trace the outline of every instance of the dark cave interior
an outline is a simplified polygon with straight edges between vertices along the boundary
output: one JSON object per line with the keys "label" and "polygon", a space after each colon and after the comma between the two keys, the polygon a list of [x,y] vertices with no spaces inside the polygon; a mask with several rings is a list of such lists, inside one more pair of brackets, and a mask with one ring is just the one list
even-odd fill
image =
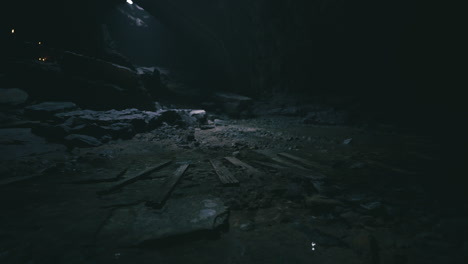
{"label": "dark cave interior", "polygon": [[357,2],[345,4],[343,0],[100,0],[39,1],[25,0],[3,3],[0,10],[0,136],[0,263],[18,264],[65,263],[404,263],[468,263],[468,217],[466,175],[467,114],[461,94],[462,86],[453,80],[450,60],[457,58],[446,13],[439,6],[411,1]]}

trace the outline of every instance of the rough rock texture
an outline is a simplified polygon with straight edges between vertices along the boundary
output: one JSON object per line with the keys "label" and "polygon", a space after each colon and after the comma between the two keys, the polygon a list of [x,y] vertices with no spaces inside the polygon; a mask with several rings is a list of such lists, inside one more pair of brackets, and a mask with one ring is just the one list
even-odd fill
{"label": "rough rock texture", "polygon": [[4,129],[0,129],[0,160],[13,160],[18,159],[22,157],[41,154],[53,151],[59,150],[63,150],[65,148],[60,145],[47,143],[44,139],[35,135],[31,133],[31,129],[27,128],[8,128]]}
{"label": "rough rock texture", "polygon": [[19,105],[25,103],[28,98],[28,94],[24,91],[20,89],[14,88],[10,88],[12,89],[0,89],[0,105]]}
{"label": "rough rock texture", "polygon": [[194,45],[202,47],[201,51],[217,67],[223,70],[225,75],[232,80],[233,85],[232,90],[242,93],[252,93],[277,89],[301,89],[308,86],[313,80],[329,87],[336,79],[332,77],[334,72],[340,72],[340,60],[343,60],[340,38],[344,36],[342,25],[344,1],[296,1],[292,2],[259,0],[251,1],[241,1],[227,0],[203,2],[196,2],[184,0],[171,1],[163,0],[156,1],[146,0],[136,0],[135,2],[178,33],[190,38]]}
{"label": "rough rock texture", "polygon": [[65,73],[92,82],[103,82],[108,85],[113,86],[118,86],[113,89],[115,93],[110,93],[105,96],[114,99],[111,97],[116,97],[115,99],[123,104],[127,101],[129,101],[134,104],[139,101],[140,106],[139,108],[147,110],[153,110],[154,106],[151,101],[149,93],[146,90],[138,74],[130,68],[111,63],[106,61],[71,52],[65,52],[61,64]]}
{"label": "rough rock texture", "polygon": [[236,94],[230,93],[216,93],[214,96],[215,99],[222,108],[228,115],[236,117],[243,116],[247,116],[251,114],[252,107],[253,103],[252,99],[248,97]]}
{"label": "rough rock texture", "polygon": [[169,199],[162,211],[155,210],[145,206],[141,205],[119,209],[114,212],[101,231],[98,239],[106,241],[110,240],[122,246],[134,246],[142,244],[144,242],[156,242],[173,237],[188,235],[198,232],[212,232],[217,230],[227,220],[228,212],[222,201],[218,198],[200,195],[179,199]]}
{"label": "rough rock texture", "polygon": [[44,102],[39,104],[28,106],[25,109],[25,113],[31,117],[33,118],[42,119],[47,118],[51,118],[54,114],[62,112],[74,110],[78,108],[77,105],[71,102]]}
{"label": "rough rock texture", "polygon": [[90,147],[99,145],[113,139],[129,139],[138,133],[150,131],[164,124],[167,124],[182,127],[196,127],[206,123],[206,112],[203,110],[180,109],[152,111],[143,111],[135,109],[100,111],[88,110],[78,110],[69,112],[65,111],[66,106],[72,106],[75,104],[67,103],[44,103],[27,108],[29,115],[37,117],[47,121],[34,126],[33,133],[55,141],[62,142],[71,147]]}
{"label": "rough rock texture", "polygon": [[83,147],[96,147],[102,145],[102,142],[101,142],[97,139],[93,137],[85,135],[73,134],[71,134],[65,137],[66,143],[66,144],[70,146]]}

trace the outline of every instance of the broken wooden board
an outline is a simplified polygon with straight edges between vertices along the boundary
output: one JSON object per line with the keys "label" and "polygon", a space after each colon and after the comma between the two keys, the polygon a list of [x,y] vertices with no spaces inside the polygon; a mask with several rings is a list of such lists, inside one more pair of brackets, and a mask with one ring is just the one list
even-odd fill
{"label": "broken wooden board", "polygon": [[297,169],[304,171],[310,171],[310,170],[298,164],[290,162],[286,160],[276,157],[271,157],[272,160],[276,162],[285,166]]}
{"label": "broken wooden board", "polygon": [[234,165],[240,167],[246,171],[249,175],[258,175],[262,174],[262,172],[249,165],[242,161],[234,157],[225,157],[226,161],[227,160]]}
{"label": "broken wooden board", "polygon": [[98,192],[98,194],[103,195],[111,193],[116,191],[124,187],[125,186],[135,182],[145,177],[171,163],[173,161],[165,161],[138,174],[128,179],[125,179],[108,189],[103,191]]}
{"label": "broken wooden board", "polygon": [[126,167],[128,168],[125,168],[121,171],[114,177],[110,178],[98,179],[93,179],[77,181],[71,182],[71,184],[92,184],[110,182],[115,182],[121,180],[124,176],[128,170],[130,168]]}
{"label": "broken wooden board", "polygon": [[281,171],[291,173],[291,172],[295,175],[305,178],[308,178],[314,180],[320,180],[326,177],[325,176],[325,175],[315,170],[311,170],[299,165],[300,164],[293,163],[275,156],[266,155],[276,163],[261,161],[254,161],[254,162],[263,166]]}
{"label": "broken wooden board", "polygon": [[239,182],[229,171],[222,163],[220,160],[218,160],[210,159],[210,162],[219,178],[221,182],[225,185],[227,185],[238,184]]}
{"label": "broken wooden board", "polygon": [[318,163],[301,158],[288,153],[284,153],[285,152],[281,153],[276,154],[281,157],[289,160],[300,164],[302,166],[309,169],[318,169],[321,167]]}
{"label": "broken wooden board", "polygon": [[159,192],[158,192],[153,200],[147,202],[146,205],[147,205],[154,208],[161,208],[167,199],[174,188],[190,165],[191,164],[182,164],[174,173],[174,174],[165,181]]}
{"label": "broken wooden board", "polygon": [[255,163],[268,168],[278,170],[283,170],[287,168],[287,167],[282,166],[275,163],[266,162],[260,161],[254,160],[256,161],[252,161]]}

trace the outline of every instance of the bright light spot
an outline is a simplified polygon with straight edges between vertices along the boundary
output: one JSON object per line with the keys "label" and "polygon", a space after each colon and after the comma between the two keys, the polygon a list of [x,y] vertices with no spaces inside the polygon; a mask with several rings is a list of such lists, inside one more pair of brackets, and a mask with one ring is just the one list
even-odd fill
{"label": "bright light spot", "polygon": [[42,58],[39,58],[40,61],[42,61]]}
{"label": "bright light spot", "polygon": [[127,0],[127,3],[131,5],[133,4],[133,1],[131,0]]}
{"label": "bright light spot", "polygon": [[11,34],[14,34],[15,33],[15,29],[12,29],[11,32]]}
{"label": "bright light spot", "polygon": [[311,243],[312,248],[312,252],[313,251],[317,250],[315,249],[316,243],[314,242]]}
{"label": "bright light spot", "polygon": [[38,42],[38,45],[41,45],[42,43],[43,42]]}

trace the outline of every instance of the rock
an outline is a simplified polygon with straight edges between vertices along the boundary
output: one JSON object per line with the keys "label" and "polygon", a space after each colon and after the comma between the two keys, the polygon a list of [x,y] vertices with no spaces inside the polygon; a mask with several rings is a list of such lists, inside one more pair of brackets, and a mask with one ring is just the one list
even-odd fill
{"label": "rock", "polygon": [[252,112],[253,101],[251,98],[244,96],[231,93],[216,93],[214,97],[218,101],[220,105],[227,114],[236,117],[243,115],[248,115]]}
{"label": "rock", "polygon": [[64,52],[62,61],[61,62],[63,69],[66,73],[91,79],[103,80],[116,85],[125,89],[137,89],[142,84],[138,74],[129,68],[98,59],[75,53],[71,52]]}
{"label": "rock", "polygon": [[328,125],[343,125],[349,123],[349,114],[343,111],[337,111],[333,109],[329,109],[320,111],[313,112],[309,112],[303,120],[303,123],[307,124]]}
{"label": "rock", "polygon": [[57,141],[62,139],[69,134],[70,134],[70,128],[64,125],[53,125],[45,123],[40,123],[31,129],[32,133],[45,138]]}
{"label": "rock", "polygon": [[330,211],[334,209],[337,206],[343,205],[340,201],[332,199],[319,195],[315,195],[310,197],[306,197],[305,200],[306,207],[314,210],[321,211]]}
{"label": "rock", "polygon": [[241,224],[239,228],[242,231],[250,231],[254,229],[255,229],[255,225],[254,223],[249,221],[249,222]]}
{"label": "rock", "polygon": [[[82,80],[90,86],[85,92],[88,93],[93,92],[93,94],[87,94],[87,96],[80,96],[83,102],[87,102],[99,108],[103,103],[109,107],[123,109],[131,106],[146,110],[154,110],[154,104],[140,77],[136,72],[129,68],[102,60],[71,52],[64,52],[61,64],[63,70],[66,74]],[[97,101],[93,100],[96,94],[107,97],[105,101],[101,100]],[[97,104],[99,101],[100,105]]]}
{"label": "rock", "polygon": [[373,201],[375,202],[371,202],[360,204],[361,207],[366,209],[370,211],[373,211],[378,209],[381,208],[382,205],[381,202],[377,201]]}
{"label": "rock", "polygon": [[149,93],[155,98],[163,92],[161,90],[163,86],[161,79],[161,74],[159,70],[155,67],[140,67],[135,70],[140,77]]}
{"label": "rock", "polygon": [[33,118],[41,119],[45,119],[53,117],[54,114],[70,111],[74,110],[78,108],[75,103],[69,102],[44,102],[42,103],[26,107],[25,110],[25,114]]}
{"label": "rock", "polygon": [[16,88],[13,88],[9,89],[0,89],[0,105],[19,105],[25,103],[29,96],[25,91]]}
{"label": "rock", "polygon": [[164,208],[160,211],[149,208],[142,204],[137,206],[126,207],[115,210],[98,235],[98,244],[100,240],[107,243],[111,240],[120,246],[135,246],[147,243],[156,244],[164,244],[169,238],[173,241],[178,238],[183,239],[194,233],[216,233],[228,219],[228,212],[222,201],[218,198],[204,195],[199,195],[177,199],[169,199],[166,203]]}
{"label": "rock", "polygon": [[201,123],[205,123],[206,121],[206,111],[204,110],[192,110],[191,112],[190,110],[189,116],[194,118],[198,120]]}
{"label": "rock", "polygon": [[349,145],[352,141],[354,139],[351,138],[347,138],[349,139],[345,139],[343,142],[344,145]]}
{"label": "rock", "polygon": [[285,192],[284,196],[289,199],[293,200],[300,199],[304,196],[305,192],[304,188],[300,185],[297,183],[289,183],[287,186],[286,192]]}
{"label": "rock", "polygon": [[5,129],[0,129],[0,160],[15,160],[21,157],[30,156],[57,151],[64,151],[65,147],[61,145],[48,143],[42,138],[35,135],[31,133],[31,129],[27,128],[9,128]]}
{"label": "rock", "polygon": [[96,147],[102,145],[102,142],[95,138],[90,136],[77,134],[72,134],[65,137],[66,142],[65,143],[65,144],[71,147]]}

